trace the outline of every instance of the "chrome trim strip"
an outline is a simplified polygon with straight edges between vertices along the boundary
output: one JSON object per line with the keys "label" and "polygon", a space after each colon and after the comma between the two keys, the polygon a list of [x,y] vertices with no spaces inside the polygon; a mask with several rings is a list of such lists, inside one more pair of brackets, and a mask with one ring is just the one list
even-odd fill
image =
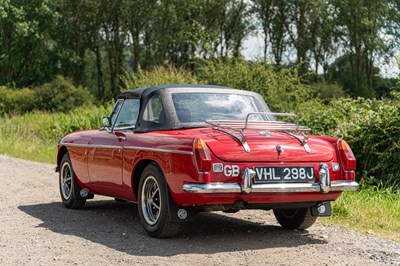
{"label": "chrome trim strip", "polygon": [[124,146],[120,146],[106,145],[88,145],[88,148],[96,148],[109,149],[107,148],[116,149],[122,149],[123,147]]}
{"label": "chrome trim strip", "polygon": [[64,143],[66,144],[61,143],[60,145],[75,147],[79,147],[94,148],[105,148],[105,149],[109,148],[116,149],[120,149],[124,147],[122,146],[105,145],[96,145],[84,144],[68,143]]}
{"label": "chrome trim strip", "polygon": [[[295,184],[291,183],[282,183],[280,184],[253,184],[252,187],[251,192],[258,193],[271,193],[294,192],[321,192],[321,185],[318,183],[299,183]],[[218,183],[196,184],[183,184],[183,192],[196,193],[242,193],[242,186],[238,183],[226,183],[216,182]],[[339,180],[341,181],[332,181],[331,187],[331,191],[335,191],[358,190],[358,183],[354,181]]]}
{"label": "chrome trim strip", "polygon": [[183,190],[184,192],[197,193],[240,193],[241,191],[241,186],[237,183],[209,183],[205,184],[184,184],[183,186]]}
{"label": "chrome trim strip", "polygon": [[72,143],[60,143],[60,145],[66,146],[77,147],[96,148],[106,148],[121,149],[121,148],[133,150],[141,150],[152,151],[170,153],[182,154],[193,155],[193,152],[188,151],[172,150],[165,149],[151,148],[146,147],[130,146],[122,146],[102,145],[82,144]]}
{"label": "chrome trim strip", "polygon": [[126,146],[123,148],[127,149],[140,150],[154,151],[159,152],[171,153],[182,154],[193,155],[193,152],[189,151],[173,150],[166,149],[152,148],[143,147],[133,146]]}
{"label": "chrome trim strip", "polygon": [[84,144],[70,143],[58,143],[63,146],[79,147],[88,147],[88,144]]}

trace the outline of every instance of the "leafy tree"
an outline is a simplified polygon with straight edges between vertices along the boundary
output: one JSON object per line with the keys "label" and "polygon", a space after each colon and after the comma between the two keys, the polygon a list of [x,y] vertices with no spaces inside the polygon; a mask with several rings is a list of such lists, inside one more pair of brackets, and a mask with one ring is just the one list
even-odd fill
{"label": "leafy tree", "polygon": [[303,73],[307,72],[307,64],[309,63],[309,59],[307,53],[310,48],[309,42],[309,28],[310,24],[309,19],[309,13],[312,7],[311,4],[314,1],[300,0],[289,1],[288,18],[289,16],[287,23],[284,24],[289,37],[291,42],[296,51],[296,63],[299,64]]}
{"label": "leafy tree", "polygon": [[120,93],[120,87],[122,83],[121,77],[124,71],[124,50],[126,46],[127,32],[124,26],[124,22],[123,17],[119,15],[123,13],[124,5],[124,1],[122,0],[111,1],[107,0],[100,0],[100,4],[99,6],[101,19],[101,34],[103,38],[105,51],[107,55],[110,87],[111,92],[114,97]]}
{"label": "leafy tree", "polygon": [[131,54],[130,65],[132,69],[136,71],[141,65],[145,65],[142,61],[142,54],[145,47],[143,47],[142,42],[143,35],[157,13],[158,0],[133,0],[127,2],[123,12],[126,22],[126,26],[129,36],[130,41],[129,46],[131,50]]}
{"label": "leafy tree", "polygon": [[376,96],[373,85],[374,73],[375,70],[374,63],[378,57],[383,56],[389,52],[389,43],[383,34],[389,26],[393,25],[390,21],[389,12],[390,6],[389,1],[340,0],[332,0],[335,9],[334,10],[338,15],[336,22],[338,27],[344,34],[340,36],[344,48],[349,57],[350,70],[352,75],[351,78],[353,87],[351,93],[356,96],[372,97]]}
{"label": "leafy tree", "polygon": [[274,0],[252,0],[252,12],[255,13],[258,19],[257,25],[261,27],[261,30],[264,36],[263,41],[264,39],[264,48],[263,53],[265,63],[267,61],[268,53],[268,48],[270,40],[270,36],[272,20],[272,15],[274,7],[273,3],[275,1]]}
{"label": "leafy tree", "polygon": [[244,0],[219,0],[213,1],[209,0],[205,0],[200,2],[200,6],[201,10],[198,27],[199,35],[207,37],[199,39],[199,52],[206,58],[226,57],[230,56],[239,57],[243,41],[251,31],[253,27],[250,21],[250,14],[248,6]]}
{"label": "leafy tree", "polygon": [[[118,94],[123,84],[123,78],[128,69],[135,73],[141,68],[147,70],[159,65],[188,68],[195,74],[202,59],[231,58],[240,58],[243,41],[254,32],[256,25],[264,37],[264,63],[272,61],[277,71],[288,65],[296,65],[301,76],[311,70],[315,72],[315,83],[322,82],[321,88],[337,88],[326,86],[326,82],[342,85],[351,96],[375,97],[387,94],[388,90],[384,83],[377,83],[377,62],[383,62],[391,57],[398,46],[400,19],[398,1],[390,0],[377,1],[365,0],[248,0],[75,0],[0,0],[0,83],[16,87],[37,86],[53,80],[59,74],[72,78],[74,84],[87,86],[102,103]],[[321,68],[324,75],[320,76]]]}
{"label": "leafy tree", "polygon": [[0,84],[8,84],[18,86],[16,87],[37,85],[52,79],[55,75],[58,69],[57,65],[58,57],[57,52],[53,48],[53,42],[49,34],[54,30],[55,22],[58,16],[52,8],[51,1],[45,0],[0,0]]}
{"label": "leafy tree", "polygon": [[76,83],[80,84],[85,83],[84,71],[87,63],[85,59],[85,54],[92,48],[95,37],[99,35],[98,8],[97,1],[93,0],[67,1],[69,0],[57,0],[55,6],[56,11],[59,15],[57,23],[58,24],[57,29],[52,36],[57,43],[58,49],[62,51],[63,61],[62,74],[73,78]]}
{"label": "leafy tree", "polygon": [[252,10],[256,15],[258,17],[259,23],[261,26],[264,37],[264,61],[266,61],[268,56],[267,54],[268,48],[270,45],[275,65],[278,70],[282,66],[283,56],[284,51],[288,48],[289,43],[289,39],[287,30],[288,18],[288,12],[289,6],[286,2],[277,0],[252,0]]}
{"label": "leafy tree", "polygon": [[[89,86],[98,98],[104,101],[106,97],[106,87],[109,88],[105,82],[106,77],[108,77],[105,63],[104,48],[105,44],[101,29],[103,20],[101,1],[97,0],[81,0],[77,1],[61,0],[56,0],[56,11],[60,14],[58,21],[58,29],[53,35],[60,49],[68,60],[64,60],[64,64],[62,74],[73,78],[75,83]],[[94,81],[92,82],[93,78],[88,74],[88,69],[93,65],[94,67]]]}
{"label": "leafy tree", "polygon": [[314,61],[314,66],[313,68],[317,78],[319,67],[322,67],[325,81],[330,59],[334,56],[338,46],[336,41],[338,33],[335,26],[336,15],[330,12],[332,6],[328,1],[320,0],[310,1],[311,9],[309,13],[310,18],[309,33],[309,43],[311,54],[311,61]]}

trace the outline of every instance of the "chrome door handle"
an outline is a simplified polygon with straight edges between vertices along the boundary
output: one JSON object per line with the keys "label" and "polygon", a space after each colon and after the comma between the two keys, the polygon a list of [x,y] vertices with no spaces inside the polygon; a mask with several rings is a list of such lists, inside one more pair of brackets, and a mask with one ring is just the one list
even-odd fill
{"label": "chrome door handle", "polygon": [[126,139],[126,135],[124,133],[120,132],[116,131],[118,132],[113,133],[117,136],[118,141],[125,141]]}
{"label": "chrome door handle", "polygon": [[118,138],[117,136],[118,140],[123,141],[121,140],[126,140],[126,136],[118,136]]}

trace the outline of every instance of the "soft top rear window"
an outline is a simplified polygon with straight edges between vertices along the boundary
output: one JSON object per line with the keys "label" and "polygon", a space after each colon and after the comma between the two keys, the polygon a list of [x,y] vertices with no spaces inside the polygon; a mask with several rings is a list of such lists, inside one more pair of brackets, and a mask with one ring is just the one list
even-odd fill
{"label": "soft top rear window", "polygon": [[[247,114],[257,112],[267,112],[259,102],[258,99],[250,95],[219,93],[173,93],[172,96],[173,103],[179,120],[183,123],[192,122],[203,122],[207,120],[245,120],[247,115]],[[268,121],[272,119],[265,115],[255,115],[250,117],[252,121]]]}

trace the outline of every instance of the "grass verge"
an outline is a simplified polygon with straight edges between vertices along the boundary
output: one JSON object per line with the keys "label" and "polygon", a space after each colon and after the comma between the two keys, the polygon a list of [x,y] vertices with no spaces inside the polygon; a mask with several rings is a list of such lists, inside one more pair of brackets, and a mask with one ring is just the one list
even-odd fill
{"label": "grass verge", "polygon": [[100,121],[101,117],[109,113],[111,109],[111,103],[107,106],[103,107],[88,107],[75,109],[68,114],[62,113],[56,113],[34,112],[18,116],[8,116],[0,117],[0,154],[6,154],[13,157],[42,162],[52,163],[55,164],[56,160],[57,144],[60,138],[70,132],[80,129],[89,129],[100,128]]}
{"label": "grass verge", "polygon": [[0,153],[8,155],[12,157],[34,161],[47,163],[56,164],[57,142],[53,143],[45,143],[41,140],[34,137],[27,138],[23,137],[16,136],[11,138],[6,138],[0,137]]}
{"label": "grass verge", "polygon": [[389,189],[383,189],[376,187],[367,187],[355,192],[344,192],[340,198],[333,203],[333,215],[330,217],[321,221],[337,225],[341,227],[348,227],[356,231],[366,234],[371,234],[379,236],[383,238],[395,241],[400,243],[400,194]]}
{"label": "grass verge", "polygon": [[27,114],[22,116],[6,117],[0,118],[0,153],[9,155],[13,157],[35,161],[51,163],[55,163],[55,156],[57,148],[57,141],[53,139],[48,139],[42,136],[38,133],[38,129],[43,126],[40,124],[44,122],[43,118],[49,115],[36,113],[38,114]]}

